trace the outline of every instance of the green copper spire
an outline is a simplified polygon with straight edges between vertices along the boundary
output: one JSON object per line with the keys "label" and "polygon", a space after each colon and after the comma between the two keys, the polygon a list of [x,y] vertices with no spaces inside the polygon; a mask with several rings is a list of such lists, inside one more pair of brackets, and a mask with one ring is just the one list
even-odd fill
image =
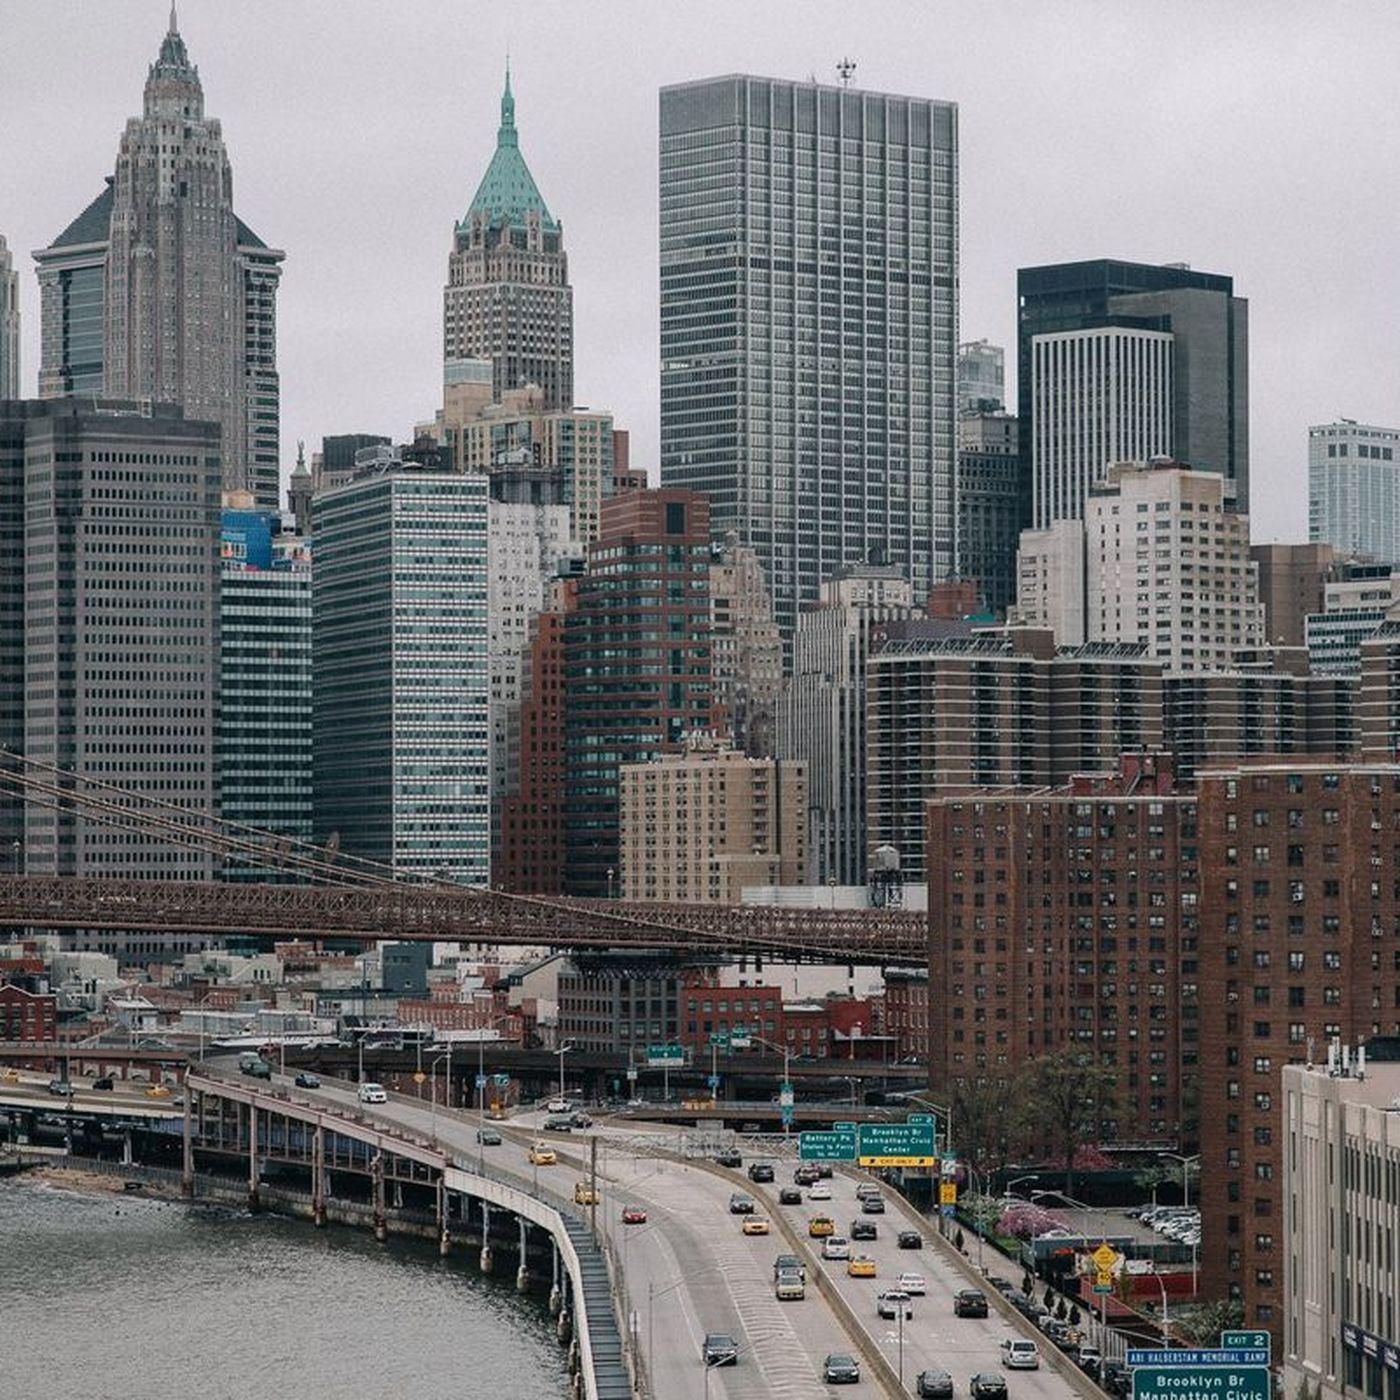
{"label": "green copper spire", "polygon": [[552,232],[558,229],[519,150],[519,135],[515,125],[515,114],[509,64],[507,60],[504,91],[501,100],[501,116],[496,150],[462,223],[468,222],[473,214],[483,213],[492,224],[523,225],[528,211],[538,212],[542,228]]}

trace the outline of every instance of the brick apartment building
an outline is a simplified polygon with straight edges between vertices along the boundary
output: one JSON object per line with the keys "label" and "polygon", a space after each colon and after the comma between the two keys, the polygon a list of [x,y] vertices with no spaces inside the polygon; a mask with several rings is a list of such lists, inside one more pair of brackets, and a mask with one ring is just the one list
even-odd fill
{"label": "brick apartment building", "polygon": [[884,1031],[893,1041],[894,1054],[901,1060],[916,1057],[922,1060],[927,1056],[929,1035],[929,977],[927,972],[917,969],[888,969],[885,974],[884,1011]]}
{"label": "brick apartment building", "polygon": [[1116,1090],[1098,1122],[1100,1144],[1151,1141],[1176,1148],[1194,1132],[1184,1107],[1183,1078],[1194,1074],[1197,1064],[1195,978],[1200,894],[1194,799],[1175,788],[1168,759],[1131,754],[1116,773],[1082,777],[1058,789],[984,789],[943,796],[929,805],[930,964],[928,981],[929,1069],[932,1089],[949,1093],[970,1083],[1006,1084],[1025,1062],[1067,1049],[1084,1051],[1116,1071]]}
{"label": "brick apartment building", "polygon": [[13,1041],[57,1041],[57,997],[50,993],[37,993],[13,984],[0,985],[0,1040]]}
{"label": "brick apartment building", "polygon": [[1197,798],[1203,896],[1200,965],[1203,1297],[1237,1297],[1245,1307],[1244,1324],[1280,1333],[1284,1317],[1284,1244],[1282,1067],[1324,1057],[1330,1038],[1353,1044],[1400,1032],[1400,766],[1390,763],[1345,765],[1301,758],[1210,769],[1199,776]]}

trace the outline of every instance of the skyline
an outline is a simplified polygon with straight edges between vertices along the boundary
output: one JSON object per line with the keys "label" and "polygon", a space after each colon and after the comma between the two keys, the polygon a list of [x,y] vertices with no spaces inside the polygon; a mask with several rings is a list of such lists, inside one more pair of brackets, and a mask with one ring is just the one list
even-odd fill
{"label": "skyline", "polygon": [[[854,86],[960,103],[962,278],[959,336],[1014,347],[1016,268],[1093,257],[1179,262],[1231,276],[1250,304],[1255,539],[1306,537],[1307,426],[1340,416],[1394,423],[1398,353],[1384,331],[1400,282],[1377,210],[1386,201],[1353,172],[1393,168],[1400,153],[1400,118],[1387,108],[1386,35],[1400,39],[1400,16],[1374,3],[1349,10],[1344,28],[1300,5],[1062,4],[1050,15],[1011,5],[991,13],[961,8],[932,24],[915,5],[878,5],[855,25],[833,6],[769,5],[758,20],[727,3],[698,15],[634,3],[538,6],[509,20],[450,4],[415,5],[410,26],[379,5],[311,0],[291,8],[259,0],[231,9],[185,0],[179,23],[234,161],[236,202],[254,229],[287,254],[279,308],[284,481],[300,439],[347,431],[385,432],[402,441],[440,402],[441,298],[453,233],[493,153],[506,53],[510,51],[522,148],[549,206],[565,227],[576,299],[576,397],[633,431],[633,461],[658,476],[657,110],[661,85],[732,72],[834,81],[837,59],[858,60]],[[39,301],[30,251],[45,246],[100,190],[169,18],[162,0],[102,8],[10,0],[5,15],[12,59],[0,101],[0,228],[17,256],[23,318],[21,394],[35,392]],[[48,62],[58,50],[84,84],[47,103]],[[425,53],[449,71],[420,74]]]}

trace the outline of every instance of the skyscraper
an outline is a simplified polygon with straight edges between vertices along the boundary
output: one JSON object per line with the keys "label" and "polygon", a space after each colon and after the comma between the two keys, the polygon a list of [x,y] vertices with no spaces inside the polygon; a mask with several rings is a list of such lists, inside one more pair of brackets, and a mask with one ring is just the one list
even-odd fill
{"label": "skyscraper", "polygon": [[[1080,516],[1085,493],[1113,461],[1164,455],[1228,478],[1238,510],[1248,510],[1248,301],[1234,295],[1232,278],[1173,264],[1158,266],[1103,259],[1019,270],[1018,389],[1027,525],[1045,529],[1056,518]],[[1036,421],[1053,410],[1053,424]]]}
{"label": "skyscraper", "polygon": [[337,832],[344,851],[389,865],[398,873],[485,884],[490,874],[487,697],[487,477],[428,469],[398,460],[317,495],[314,503],[316,563],[313,574],[313,661],[314,817],[319,842]]}
{"label": "skyscraper", "polygon": [[663,88],[660,101],[661,471],[663,484],[707,493],[716,532],[733,531],[759,555],[784,637],[791,641],[800,607],[843,567],[877,559],[900,570],[920,597],[954,569],[958,247],[957,108],[950,103],[744,76],[727,76]]}
{"label": "skyscraper", "polygon": [[252,490],[260,508],[276,509],[279,498],[279,381],[276,367],[275,304],[283,252],[267,247],[233,212],[231,170],[218,119],[206,118],[199,72],[190,60],[172,8],[170,26],[146,81],[142,117],[130,119],[120,141],[116,170],[103,193],[47,248],[36,252],[41,292],[41,396],[101,391],[112,397],[182,404],[188,416],[220,423],[226,489]]}
{"label": "skyscraper", "polygon": [[958,356],[959,411],[965,414],[994,413],[1005,408],[1005,391],[1004,378],[1005,356],[1004,348],[982,339],[960,345]]}
{"label": "skyscraper", "polygon": [[1337,555],[1363,554],[1378,563],[1400,564],[1400,460],[1396,460],[1400,442],[1400,429],[1364,425],[1343,418],[1334,423],[1309,427],[1309,540],[1331,545]]}
{"label": "skyscraper", "polygon": [[3,235],[0,235],[0,400],[19,398],[19,348],[20,316],[18,301],[18,277],[13,266],[13,259]]}
{"label": "skyscraper", "polygon": [[572,298],[562,226],[551,214],[520,151],[510,76],[507,68],[496,151],[463,219],[457,224],[444,295],[444,360],[483,359],[492,365],[492,397],[498,401],[509,390],[535,383],[543,391],[546,409],[569,409],[573,403],[573,343]]}

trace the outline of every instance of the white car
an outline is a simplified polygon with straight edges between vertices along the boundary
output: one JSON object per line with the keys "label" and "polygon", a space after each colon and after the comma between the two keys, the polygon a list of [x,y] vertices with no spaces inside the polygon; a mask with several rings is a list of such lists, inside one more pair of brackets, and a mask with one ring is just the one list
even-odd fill
{"label": "white car", "polygon": [[823,1258],[830,1260],[850,1260],[850,1244],[848,1238],[831,1235],[824,1240],[822,1250]]}
{"label": "white car", "polygon": [[1038,1347],[1034,1341],[1009,1338],[1003,1341],[1001,1348],[1003,1364],[1009,1369],[1038,1369],[1040,1362]]}
{"label": "white car", "polygon": [[367,1082],[359,1085],[358,1096],[360,1103],[373,1104],[382,1104],[387,1103],[387,1094],[382,1085],[374,1082]]}
{"label": "white car", "polygon": [[546,1105],[546,1111],[553,1114],[559,1114],[571,1112],[571,1105],[567,1099],[559,1098],[553,1098]]}
{"label": "white car", "polygon": [[926,1292],[926,1282],[924,1277],[921,1273],[910,1271],[899,1273],[895,1284],[896,1288],[912,1296],[924,1296]]}
{"label": "white car", "polygon": [[902,1314],[905,1320],[912,1320],[913,1316],[912,1301],[908,1293],[898,1289],[893,1289],[880,1293],[877,1299],[877,1315],[882,1318],[894,1320]]}
{"label": "white car", "polygon": [[829,1185],[825,1182],[819,1181],[811,1186],[808,1193],[809,1200],[817,1201],[824,1200],[832,1200],[832,1193]]}

